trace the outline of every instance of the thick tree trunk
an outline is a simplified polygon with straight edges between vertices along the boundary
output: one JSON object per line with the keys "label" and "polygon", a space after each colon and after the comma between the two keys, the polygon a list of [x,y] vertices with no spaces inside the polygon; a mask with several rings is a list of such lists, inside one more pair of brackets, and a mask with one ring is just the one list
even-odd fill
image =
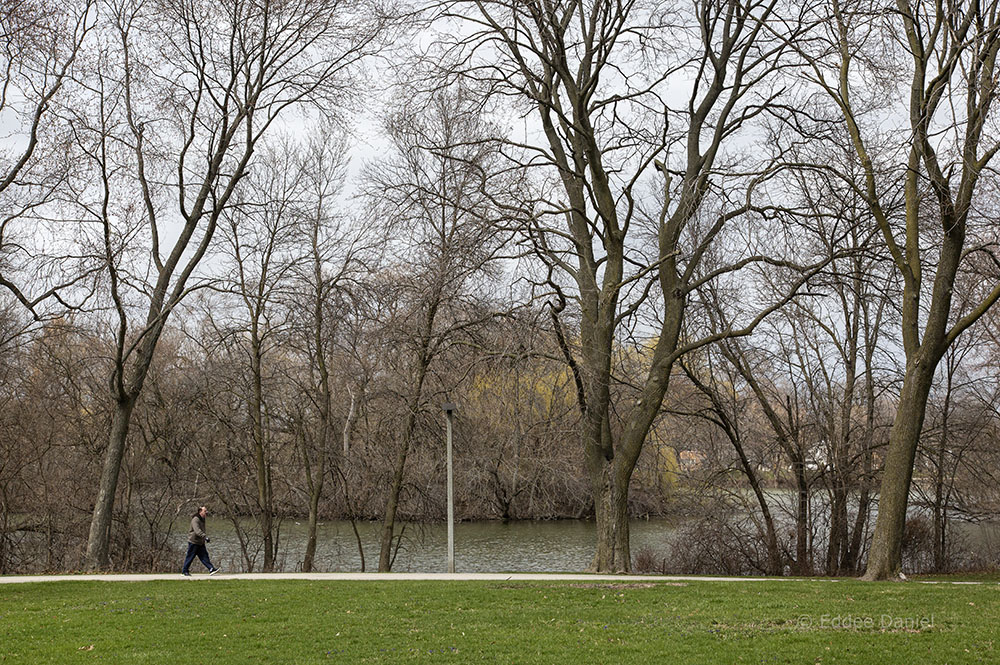
{"label": "thick tree trunk", "polygon": [[91,571],[106,569],[110,567],[110,541],[113,507],[132,414],[136,400],[134,396],[117,402],[113,413],[108,445],[106,450],[98,492],[94,508],[84,563],[84,568]]}
{"label": "thick tree trunk", "polygon": [[898,408],[892,428],[884,468],[879,499],[878,515],[864,579],[872,581],[877,580],[900,579],[902,570],[902,542],[916,450],[923,423],[927,401],[932,382],[935,363],[926,363],[927,367],[919,366],[906,374]]}
{"label": "thick tree trunk", "polygon": [[[585,464],[590,480],[596,527],[595,553],[589,571],[606,573],[627,571],[629,563],[622,563],[622,555],[627,553],[627,543],[624,553],[619,550],[618,543],[623,529],[627,540],[627,510],[622,511],[623,515],[619,515],[616,507],[620,498],[620,489],[615,482],[615,446],[610,427],[610,401],[609,378],[611,374],[610,352],[611,348],[611,330],[604,320],[600,320],[594,314],[600,307],[593,305],[584,309],[584,319],[581,328],[583,344],[583,372],[586,400],[583,410],[582,439]],[[627,486],[625,490],[627,504]]]}
{"label": "thick tree trunk", "polygon": [[646,439],[668,388],[684,313],[683,297],[676,294],[669,299],[661,335],[654,348],[649,371],[639,398],[629,412],[616,447],[611,430],[611,400],[609,386],[611,374],[610,356],[613,343],[613,329],[608,326],[591,328],[592,352],[585,356],[592,376],[599,378],[586,393],[595,397],[588,402],[584,438],[585,457],[591,481],[597,527],[597,545],[591,568],[593,572],[631,572],[628,513],[628,496],[631,479]]}
{"label": "thick tree trunk", "polygon": [[631,573],[631,560],[629,540],[629,527],[627,507],[628,501],[628,482],[622,484],[617,480],[613,462],[608,461],[600,465],[592,477],[597,537],[596,552],[589,572],[620,573]]}

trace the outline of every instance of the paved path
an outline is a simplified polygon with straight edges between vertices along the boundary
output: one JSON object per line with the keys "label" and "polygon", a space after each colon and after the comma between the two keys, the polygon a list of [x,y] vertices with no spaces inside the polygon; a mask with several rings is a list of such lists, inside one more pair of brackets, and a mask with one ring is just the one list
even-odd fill
{"label": "paved path", "polygon": [[396,573],[242,573],[228,574],[221,572],[211,577],[206,573],[193,573],[189,578],[179,574],[92,574],[13,576],[0,576],[0,584],[9,583],[60,581],[85,581],[138,582],[160,580],[190,581],[195,580],[284,580],[359,581],[412,580],[453,581],[566,581],[601,583],[637,583],[671,582],[678,583],[695,581],[736,582],[795,581],[799,578],[769,578],[735,577],[626,575],[513,573],[458,573],[454,574]]}
{"label": "paved path", "polygon": [[[186,581],[209,580],[299,580],[334,581],[385,581],[389,580],[458,581],[564,581],[594,583],[623,583],[627,584],[709,582],[790,582],[819,581],[836,582],[840,580],[824,578],[762,577],[682,576],[580,574],[522,573],[340,573],[240,573],[228,574],[221,572],[213,576],[203,573],[195,573],[188,577],[178,574],[88,574],[9,576],[0,576],[0,584],[65,581],[139,582],[163,580]],[[993,582],[932,580],[917,580],[921,584],[943,584],[966,585],[1000,584]]]}

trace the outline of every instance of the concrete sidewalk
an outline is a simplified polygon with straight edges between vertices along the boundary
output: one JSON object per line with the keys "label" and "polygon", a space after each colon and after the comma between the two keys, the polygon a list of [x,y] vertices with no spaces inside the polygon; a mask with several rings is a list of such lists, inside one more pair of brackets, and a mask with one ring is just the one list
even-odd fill
{"label": "concrete sidewalk", "polygon": [[179,574],[96,574],[0,576],[0,584],[40,582],[74,581],[140,582],[164,580],[184,581],[199,580],[304,580],[327,581],[385,581],[389,580],[456,581],[567,581],[597,583],[628,583],[635,584],[668,582],[677,583],[704,581],[711,582],[778,582],[801,581],[801,578],[767,578],[745,577],[623,575],[522,573],[330,573],[232,573],[220,572],[211,577],[206,573],[195,573],[188,577]]}

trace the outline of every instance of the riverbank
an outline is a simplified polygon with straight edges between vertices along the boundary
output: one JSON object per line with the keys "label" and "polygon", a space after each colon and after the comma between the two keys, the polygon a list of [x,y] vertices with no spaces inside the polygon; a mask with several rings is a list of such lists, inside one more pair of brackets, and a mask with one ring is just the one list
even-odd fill
{"label": "riverbank", "polygon": [[408,661],[427,662],[563,663],[574,660],[591,663],[650,663],[669,655],[671,663],[972,663],[997,661],[995,626],[1000,617],[996,585],[914,584],[770,580],[626,579],[417,581],[413,580],[331,581],[256,579],[209,579],[206,583],[162,580],[117,584],[86,580],[5,586],[0,594],[0,643],[5,663],[74,663],[98,659],[118,663],[310,663],[320,661],[367,663]]}

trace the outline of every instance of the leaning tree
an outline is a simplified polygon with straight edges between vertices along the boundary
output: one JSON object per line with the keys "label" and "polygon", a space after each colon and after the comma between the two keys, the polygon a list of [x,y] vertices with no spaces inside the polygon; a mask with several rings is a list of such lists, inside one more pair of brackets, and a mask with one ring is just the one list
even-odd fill
{"label": "leaning tree", "polygon": [[[902,288],[900,320],[905,371],[884,465],[877,518],[865,578],[873,580],[897,577],[901,573],[903,533],[915,458],[929,393],[940,361],[948,348],[1000,298],[1000,284],[994,275],[975,303],[958,303],[954,295],[958,276],[978,271],[983,262],[996,266],[996,227],[989,210],[989,199],[997,184],[991,165],[1000,146],[995,118],[1000,34],[1000,2],[942,3],[900,0],[891,5],[862,0],[825,3],[809,9],[815,26],[811,38],[794,45],[805,64],[804,76],[825,104],[808,104],[813,113],[798,127],[809,127],[812,139],[839,141],[842,136],[854,152],[856,172],[836,171],[845,187],[853,188],[863,198]],[[816,168],[833,170],[828,163]]]}

